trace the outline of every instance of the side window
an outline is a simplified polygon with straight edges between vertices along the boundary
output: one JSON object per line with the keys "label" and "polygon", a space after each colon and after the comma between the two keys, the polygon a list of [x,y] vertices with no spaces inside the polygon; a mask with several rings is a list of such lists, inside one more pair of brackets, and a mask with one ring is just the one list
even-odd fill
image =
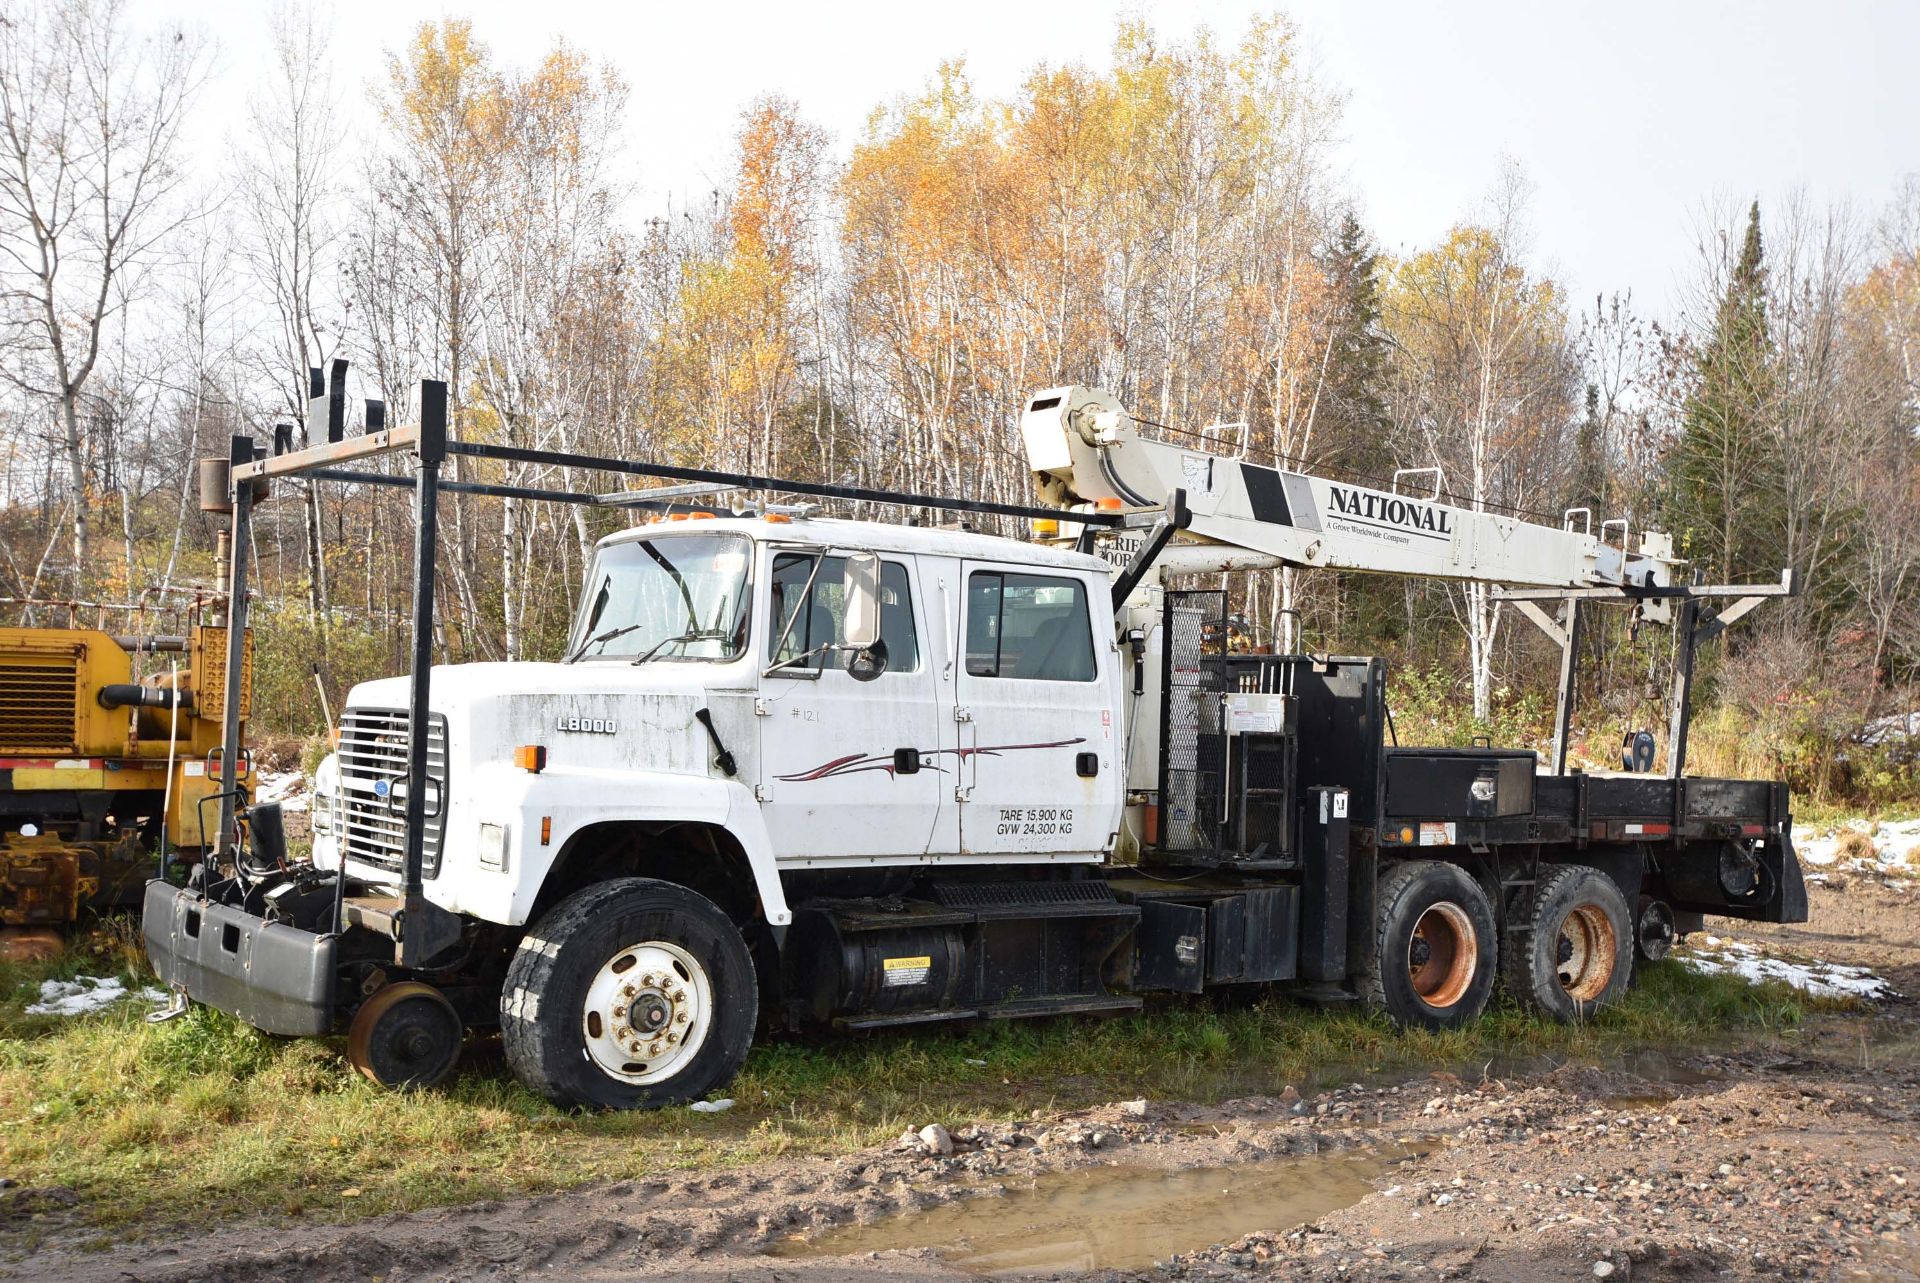
{"label": "side window", "polygon": [[[782,553],[775,556],[772,576],[771,635],[778,647],[771,660],[779,666],[818,672],[830,662],[842,668],[850,657],[818,649],[836,641],[843,612],[844,557],[827,557],[815,576],[813,570],[816,558],[808,554]],[[888,653],[887,672],[913,672],[920,666],[908,573],[903,563],[883,561],[881,579],[881,634]],[[808,578],[814,579],[811,593],[807,593]]]}
{"label": "side window", "polygon": [[966,667],[971,676],[1063,681],[1092,681],[1097,673],[1085,586],[1078,579],[977,570],[968,577]]}

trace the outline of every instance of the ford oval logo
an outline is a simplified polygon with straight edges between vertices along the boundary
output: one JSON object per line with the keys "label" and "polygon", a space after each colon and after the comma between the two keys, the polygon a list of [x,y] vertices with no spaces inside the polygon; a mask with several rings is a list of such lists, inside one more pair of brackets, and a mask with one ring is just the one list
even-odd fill
{"label": "ford oval logo", "polygon": [[389,797],[392,792],[392,781],[382,778],[374,782],[373,790],[376,796],[383,798]]}

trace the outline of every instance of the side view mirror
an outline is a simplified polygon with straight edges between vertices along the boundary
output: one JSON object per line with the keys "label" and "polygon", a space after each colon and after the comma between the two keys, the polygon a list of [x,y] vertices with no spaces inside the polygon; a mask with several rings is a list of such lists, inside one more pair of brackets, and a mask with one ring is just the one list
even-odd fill
{"label": "side view mirror", "polygon": [[843,609],[839,647],[846,649],[867,651],[881,639],[880,560],[874,553],[852,553],[845,557],[843,581]]}
{"label": "side view mirror", "polygon": [[868,682],[876,679],[886,671],[888,660],[887,648],[884,640],[876,640],[873,645],[856,651],[848,658],[846,670],[853,679],[860,682]]}

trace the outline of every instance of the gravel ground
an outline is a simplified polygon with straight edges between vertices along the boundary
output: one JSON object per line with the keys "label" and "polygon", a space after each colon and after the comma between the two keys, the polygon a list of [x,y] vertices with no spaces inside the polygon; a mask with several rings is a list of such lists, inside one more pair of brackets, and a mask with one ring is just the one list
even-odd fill
{"label": "gravel ground", "polygon": [[[1266,1170],[1310,1154],[1394,1155],[1351,1199],[1303,1224],[1276,1209],[1271,1223],[1206,1246],[1210,1216],[1195,1214],[1192,1249],[1124,1268],[1053,1274],[1089,1280],[1290,1279],[1920,1279],[1920,1004],[1903,995],[1920,992],[1920,894],[1869,876],[1814,889],[1817,929],[1735,927],[1735,939],[1773,952],[1874,968],[1901,990],[1858,1014],[1819,1017],[1795,1037],[1734,1051],[1672,1049],[1627,1068],[1570,1065],[1535,1075],[1462,1079],[1451,1074],[1222,1103],[1121,1102],[1090,1111],[918,1135],[843,1159],[797,1159],[339,1225],[257,1224],[92,1253],[47,1251],[0,1268],[0,1277],[139,1281],[577,1279],[703,1278],[818,1283],[864,1278],[958,1279],[973,1276],[938,1248],[773,1257],[768,1252],[840,1251],[823,1233],[968,1200],[984,1227],[1013,1214],[1022,1191],[1102,1166],[1154,1173],[1199,1169]],[[53,1242],[71,1201],[59,1191],[0,1190],[0,1221],[43,1218]],[[1083,1231],[1090,1241],[1125,1232],[1124,1214],[1089,1203]]]}

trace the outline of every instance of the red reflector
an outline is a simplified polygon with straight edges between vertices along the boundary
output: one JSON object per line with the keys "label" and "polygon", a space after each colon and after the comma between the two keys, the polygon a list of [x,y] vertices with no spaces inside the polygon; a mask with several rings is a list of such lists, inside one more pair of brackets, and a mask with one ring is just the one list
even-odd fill
{"label": "red reflector", "polygon": [[1752,837],[1763,836],[1766,831],[1766,826],[1759,824],[1748,824],[1741,826],[1742,836]]}

